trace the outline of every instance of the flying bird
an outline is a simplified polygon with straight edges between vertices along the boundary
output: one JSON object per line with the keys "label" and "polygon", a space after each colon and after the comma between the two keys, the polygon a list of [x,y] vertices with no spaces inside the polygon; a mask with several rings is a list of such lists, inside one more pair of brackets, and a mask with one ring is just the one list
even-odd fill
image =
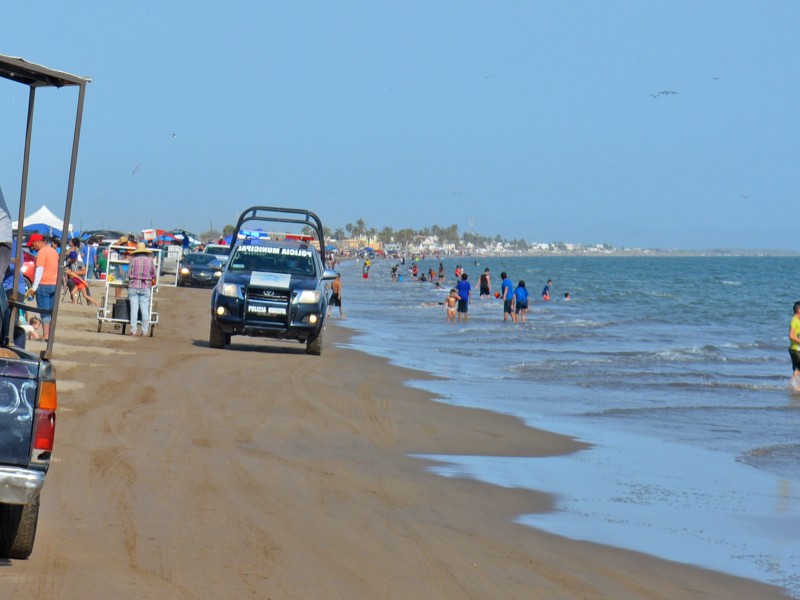
{"label": "flying bird", "polygon": [[679,93],[673,90],[662,90],[658,92],[650,95],[653,98],[657,98],[662,96],[675,95]]}
{"label": "flying bird", "polygon": [[137,171],[141,166],[141,163],[140,163],[136,165],[132,172],[133,175],[135,175]]}

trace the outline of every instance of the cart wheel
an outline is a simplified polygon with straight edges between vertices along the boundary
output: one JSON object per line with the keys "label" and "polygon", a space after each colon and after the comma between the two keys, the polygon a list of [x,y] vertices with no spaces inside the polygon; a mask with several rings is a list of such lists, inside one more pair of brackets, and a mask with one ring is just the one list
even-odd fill
{"label": "cart wheel", "polygon": [[98,333],[101,332],[102,326],[102,320],[100,320],[98,319],[97,331]]}

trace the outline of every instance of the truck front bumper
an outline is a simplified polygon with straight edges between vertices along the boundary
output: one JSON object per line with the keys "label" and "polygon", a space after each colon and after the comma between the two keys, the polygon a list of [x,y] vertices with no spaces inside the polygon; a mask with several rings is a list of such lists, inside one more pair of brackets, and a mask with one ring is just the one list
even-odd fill
{"label": "truck front bumper", "polygon": [[43,486],[45,475],[44,471],[39,471],[14,467],[0,467],[0,503],[5,504],[12,504],[23,505],[28,504],[35,499],[37,495],[41,492]]}

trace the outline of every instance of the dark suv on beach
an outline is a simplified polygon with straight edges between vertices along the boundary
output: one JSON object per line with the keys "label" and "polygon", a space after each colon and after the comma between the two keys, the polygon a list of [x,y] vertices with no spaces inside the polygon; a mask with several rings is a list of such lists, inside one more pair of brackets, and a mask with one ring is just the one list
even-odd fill
{"label": "dark suv on beach", "polygon": [[[328,302],[325,291],[325,283],[336,278],[336,272],[324,269],[324,241],[321,220],[312,212],[295,208],[251,207],[242,213],[237,224],[229,257],[217,284],[212,293],[209,347],[222,348],[229,344],[233,335],[242,335],[294,340],[306,344],[306,353],[320,355],[322,350],[324,322]],[[250,235],[241,228],[247,221],[264,221],[293,224],[311,228],[317,236],[316,242],[309,236],[288,233],[270,234],[264,238],[260,232]]]}

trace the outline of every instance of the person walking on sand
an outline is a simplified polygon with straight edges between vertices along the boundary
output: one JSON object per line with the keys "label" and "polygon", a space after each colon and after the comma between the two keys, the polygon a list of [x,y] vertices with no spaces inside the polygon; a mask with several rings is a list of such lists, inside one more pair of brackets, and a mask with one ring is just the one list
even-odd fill
{"label": "person walking on sand", "polygon": [[793,369],[792,384],[795,389],[800,389],[800,301],[796,301],[793,306],[793,316],[790,322],[789,337],[790,341],[789,352]]}
{"label": "person walking on sand", "polygon": [[501,297],[503,301],[503,320],[506,321],[510,318],[512,322],[516,322],[516,316],[514,312],[514,301],[513,284],[508,277],[506,272],[501,272]]}
{"label": "person walking on sand", "polygon": [[[28,247],[33,249],[36,253],[34,282],[25,297],[31,298],[35,295],[38,308],[52,310],[54,306],[59,264],[59,256],[56,250],[51,247],[42,235],[35,233],[28,240]],[[41,314],[43,338],[46,343],[49,339],[51,316],[50,312]]]}
{"label": "person walking on sand", "polygon": [[[128,296],[130,303],[130,313],[131,335],[137,337],[144,337],[149,335],[150,319],[150,301],[151,291],[157,280],[155,265],[151,256],[152,252],[143,242],[139,242],[134,250],[130,253],[131,257],[129,261],[128,272]],[[141,311],[141,331],[137,332],[137,325]]]}
{"label": "person walking on sand", "polygon": [[471,285],[468,281],[468,277],[467,273],[462,272],[460,281],[456,285],[457,290],[459,297],[457,308],[457,312],[458,320],[460,321],[463,315],[464,320],[467,321],[469,317],[468,312],[469,304],[471,297]]}
{"label": "person walking on sand", "polygon": [[491,294],[490,269],[487,267],[481,275],[479,280],[480,299],[490,298]]}
{"label": "person walking on sand", "polygon": [[526,315],[528,308],[528,303],[529,295],[525,285],[525,280],[520,280],[517,287],[514,291],[514,298],[516,318],[516,322],[526,322]]}
{"label": "person walking on sand", "polygon": [[459,300],[458,289],[452,288],[444,303],[444,308],[446,312],[446,322],[456,322],[457,312],[457,305]]}
{"label": "person walking on sand", "polygon": [[550,299],[550,289],[552,285],[552,280],[548,279],[548,280],[542,291],[542,292],[541,296],[543,301],[549,301]]}
{"label": "person walking on sand", "polygon": [[342,308],[341,285],[341,276],[338,272],[336,279],[331,282],[331,296],[330,298],[327,316],[331,315],[334,306],[338,307],[340,316],[343,319],[347,319]]}

